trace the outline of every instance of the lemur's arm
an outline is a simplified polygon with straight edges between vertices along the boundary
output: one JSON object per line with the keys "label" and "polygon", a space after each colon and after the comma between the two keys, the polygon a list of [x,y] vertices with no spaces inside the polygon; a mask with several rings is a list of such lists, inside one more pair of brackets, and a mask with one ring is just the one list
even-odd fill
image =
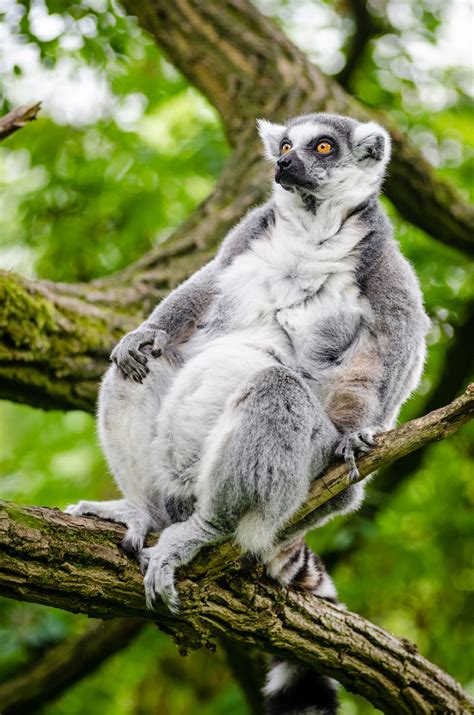
{"label": "lemur's arm", "polygon": [[147,364],[149,357],[158,357],[163,353],[171,362],[180,358],[173,349],[173,345],[189,336],[211,303],[218,289],[217,282],[219,272],[232,261],[234,257],[245,251],[250,241],[262,234],[273,217],[273,209],[270,202],[251,211],[227,235],[216,257],[177,288],[155,308],[149,317],[135,330],[125,335],[112,352],[111,357],[120,370],[123,377],[142,382],[149,371]]}
{"label": "lemur's arm", "polygon": [[334,423],[344,435],[336,452],[345,458],[355,474],[354,449],[365,450],[372,446],[374,435],[379,431],[390,428],[398,415],[400,407],[416,386],[421,375],[425,354],[425,336],[429,326],[429,321],[425,313],[417,280],[409,264],[401,255],[395,242],[390,239],[379,242],[378,249],[371,252],[370,265],[360,277],[361,291],[369,303],[372,322],[370,333],[355,350],[341,372],[332,394],[328,410]]}
{"label": "lemur's arm", "polygon": [[149,371],[147,362],[150,355],[155,358],[164,353],[172,360],[177,355],[172,351],[172,346],[189,335],[211,302],[216,290],[216,278],[218,269],[215,258],[193,275],[162,301],[139,327],[124,336],[112,352],[111,357],[121,371],[122,376],[141,383]]}

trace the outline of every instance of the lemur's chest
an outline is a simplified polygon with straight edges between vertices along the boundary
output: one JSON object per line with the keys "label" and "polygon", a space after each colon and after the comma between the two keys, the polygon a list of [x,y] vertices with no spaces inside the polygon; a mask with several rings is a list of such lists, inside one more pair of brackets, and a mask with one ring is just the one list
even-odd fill
{"label": "lemur's chest", "polygon": [[232,327],[241,328],[262,325],[277,324],[295,340],[303,340],[309,331],[314,332],[319,322],[327,320],[329,316],[359,309],[359,294],[355,274],[356,256],[353,249],[360,238],[351,230],[342,231],[331,239],[318,243],[309,236],[295,235],[277,225],[268,236],[255,240],[246,252],[237,257],[222,273],[220,281],[221,306],[233,316],[229,321]]}

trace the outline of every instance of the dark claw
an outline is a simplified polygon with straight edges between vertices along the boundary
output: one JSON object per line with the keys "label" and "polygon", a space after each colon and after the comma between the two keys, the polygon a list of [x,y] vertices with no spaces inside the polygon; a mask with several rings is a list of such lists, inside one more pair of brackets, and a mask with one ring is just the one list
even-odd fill
{"label": "dark claw", "polygon": [[346,447],[343,453],[343,457],[345,462],[348,467],[349,473],[349,477],[351,481],[356,481],[359,477],[359,472],[356,464],[354,450],[351,448]]}
{"label": "dark claw", "polygon": [[129,348],[129,355],[136,361],[140,364],[144,366],[146,366],[147,362],[147,358],[144,354],[133,348]]}
{"label": "dark claw", "polygon": [[358,468],[355,466],[354,468],[350,468],[349,471],[349,475],[348,475],[351,482],[355,482],[359,480],[360,474]]}
{"label": "dark claw", "polygon": [[135,546],[132,541],[126,537],[124,537],[120,545],[123,551],[130,557],[136,558],[138,553],[140,549]]}

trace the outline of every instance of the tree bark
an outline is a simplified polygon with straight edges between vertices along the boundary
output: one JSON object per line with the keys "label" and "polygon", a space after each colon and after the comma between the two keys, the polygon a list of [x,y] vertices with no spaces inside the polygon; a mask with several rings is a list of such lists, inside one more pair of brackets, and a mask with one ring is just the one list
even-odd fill
{"label": "tree bark", "polygon": [[34,104],[16,107],[7,114],[0,118],[0,141],[5,139],[19,129],[23,127],[28,123],[36,119],[38,113],[41,107],[41,103],[39,102]]}
{"label": "tree bark", "polygon": [[35,662],[30,664],[8,680],[0,684],[0,699],[2,715],[21,715],[33,712],[51,702],[67,689],[81,680],[98,667],[108,658],[124,648],[134,639],[147,623],[146,619],[114,619],[104,622],[94,623],[81,635],[68,638],[62,642],[51,647]]}
{"label": "tree bark", "polygon": [[[124,616],[152,618],[185,648],[207,645],[214,636],[222,634],[290,659],[295,659],[340,680],[348,689],[361,694],[386,713],[469,712],[470,702],[455,681],[419,655],[414,646],[392,636],[356,615],[323,601],[291,590],[285,591],[264,577],[260,565],[242,566],[235,547],[227,543],[203,551],[178,579],[182,608],[179,616],[173,616],[161,605],[153,613],[145,611],[142,580],[138,568],[119,548],[124,529],[112,523],[84,517],[72,517],[56,510],[35,507],[30,508],[4,503],[0,510],[0,589],[4,596],[46,604],[102,618]],[[474,386],[470,386],[465,394],[449,405],[379,437],[377,446],[359,461],[360,478],[370,471],[429,441],[447,437],[474,415]],[[286,535],[299,530],[312,511],[347,486],[347,469],[337,464],[316,481],[305,505],[284,531]]]}

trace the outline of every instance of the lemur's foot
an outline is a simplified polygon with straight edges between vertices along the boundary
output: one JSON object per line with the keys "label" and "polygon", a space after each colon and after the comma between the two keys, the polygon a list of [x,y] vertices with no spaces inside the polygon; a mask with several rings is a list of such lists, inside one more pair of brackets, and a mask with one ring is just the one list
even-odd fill
{"label": "lemur's foot", "polygon": [[109,501],[90,501],[82,500],[76,504],[69,505],[65,510],[65,512],[74,516],[94,516],[103,519],[110,520],[116,523],[124,524],[127,528],[127,532],[121,543],[122,548],[129,554],[136,555],[143,547],[147,535],[151,530],[157,526],[153,521],[150,515],[145,511],[124,499]]}
{"label": "lemur's foot", "polygon": [[204,544],[211,543],[222,537],[223,533],[206,520],[195,513],[185,521],[172,524],[162,532],[157,543],[154,547],[143,549],[139,555],[142,573],[146,573],[144,583],[147,608],[154,609],[158,596],[164,602],[173,613],[177,613],[181,605],[175,585],[175,575],[178,568],[190,562],[199,551]]}
{"label": "lemur's foot", "polygon": [[349,469],[349,476],[352,481],[356,481],[359,477],[359,471],[356,464],[355,457],[356,452],[368,452],[375,444],[375,436],[378,430],[375,428],[365,428],[345,434],[334,451],[337,456],[343,458]]}
{"label": "lemur's foot", "polygon": [[173,614],[179,611],[180,603],[178,593],[175,587],[175,581],[174,576],[176,570],[180,564],[179,558],[175,555],[162,553],[158,545],[153,547],[142,549],[139,555],[139,559],[141,571],[145,575],[144,582],[147,609],[154,610],[158,596],[166,605]]}

